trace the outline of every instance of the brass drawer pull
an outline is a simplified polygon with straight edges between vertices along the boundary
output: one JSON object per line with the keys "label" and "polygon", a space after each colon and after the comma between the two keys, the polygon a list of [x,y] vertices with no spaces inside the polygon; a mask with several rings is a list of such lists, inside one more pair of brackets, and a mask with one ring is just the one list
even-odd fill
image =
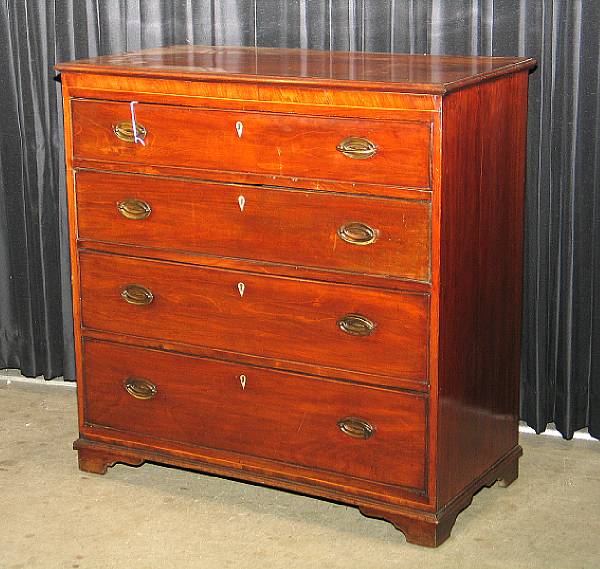
{"label": "brass drawer pull", "polygon": [[366,159],[374,156],[377,152],[377,146],[367,138],[362,137],[350,136],[341,141],[337,146],[337,150],[347,157],[355,159]]}
{"label": "brass drawer pull", "polygon": [[133,129],[133,125],[131,121],[122,121],[113,126],[113,132],[118,139],[129,143],[135,143],[137,139],[143,141],[147,133],[147,129],[137,122],[136,127],[137,138]]}
{"label": "brass drawer pull", "polygon": [[117,203],[117,208],[120,214],[127,219],[136,220],[142,220],[148,218],[152,211],[150,205],[145,201],[137,199],[127,199]]}
{"label": "brass drawer pull", "polygon": [[142,306],[143,305],[149,305],[154,299],[153,293],[147,288],[137,284],[130,284],[121,289],[121,297],[129,304]]}
{"label": "brass drawer pull", "polygon": [[350,335],[359,336],[370,336],[373,332],[375,327],[375,323],[369,319],[359,314],[347,314],[337,322],[338,327],[344,332]]}
{"label": "brass drawer pull", "polygon": [[366,440],[373,436],[375,429],[368,421],[354,417],[346,417],[339,420],[337,424],[340,430],[345,434],[353,438],[362,439]]}
{"label": "brass drawer pull", "polygon": [[127,378],[124,382],[124,389],[133,397],[142,400],[148,400],[154,398],[157,393],[157,386],[145,379]]}
{"label": "brass drawer pull", "polygon": [[366,224],[359,222],[350,222],[344,224],[338,228],[337,233],[342,240],[348,243],[358,245],[366,245],[374,243],[377,239],[378,235],[378,231]]}

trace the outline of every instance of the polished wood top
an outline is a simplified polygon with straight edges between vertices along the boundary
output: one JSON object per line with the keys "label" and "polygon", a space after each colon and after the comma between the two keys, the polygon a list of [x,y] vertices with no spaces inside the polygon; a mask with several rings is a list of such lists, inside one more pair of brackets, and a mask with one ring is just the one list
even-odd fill
{"label": "polished wood top", "polygon": [[535,67],[535,59],[519,57],[497,57],[414,55],[356,52],[337,52],[274,48],[189,46],[185,45],[151,49],[117,55],[111,55],[61,64],[56,69],[62,72],[76,72],[163,78],[175,78],[202,81],[219,81],[298,85],[358,88],[402,92],[441,94],[504,74]]}

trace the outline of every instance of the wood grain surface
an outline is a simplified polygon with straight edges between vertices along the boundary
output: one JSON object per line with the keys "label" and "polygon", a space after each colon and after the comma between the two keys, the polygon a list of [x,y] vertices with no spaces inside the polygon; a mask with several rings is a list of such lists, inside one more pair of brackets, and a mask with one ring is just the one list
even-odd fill
{"label": "wood grain surface", "polygon": [[[206,110],[189,107],[140,104],[135,105],[136,122],[148,131],[143,145],[119,140],[112,130],[120,121],[132,121],[129,103],[81,100],[73,100],[73,136],[74,158],[96,160],[234,171],[329,180],[378,183],[428,189],[430,182],[431,124],[426,118],[420,121],[371,121],[363,119],[333,118],[236,111]],[[348,158],[336,148],[345,139],[351,136],[367,138],[377,146],[376,155],[366,159]]]}
{"label": "wood grain surface", "polygon": [[57,65],[57,69],[63,72],[87,73],[184,79],[194,81],[201,80],[273,85],[286,84],[336,88],[349,86],[355,89],[373,88],[377,90],[408,93],[428,93],[441,94],[503,75],[534,67],[535,60],[522,57],[499,57],[396,54],[384,53],[315,51],[298,49],[180,45],[122,54],[104,56]]}
{"label": "wood grain surface", "polygon": [[[86,422],[91,424],[157,438],[253,455],[283,462],[327,470],[386,484],[405,486],[423,490],[425,473],[426,421],[426,399],[422,397],[243,365],[86,340],[84,354],[86,380],[85,389]],[[367,439],[354,438],[341,431],[337,421],[348,417],[362,418],[374,428],[373,435]],[[143,379],[156,385],[157,391],[153,400],[139,400],[128,394],[123,383],[129,378]]]}
{"label": "wood grain surface", "polygon": [[445,128],[443,138],[444,169],[442,198],[443,220],[441,229],[440,370],[438,462],[440,473],[438,501],[440,505],[446,504],[471,481],[518,445],[518,408],[520,365],[524,166],[527,100],[527,73],[520,73],[450,95],[444,101]]}
{"label": "wood grain surface", "polygon": [[[405,533],[409,542],[435,547],[448,538],[456,517],[478,490],[499,480],[508,485],[518,476],[518,400],[527,81],[532,59],[309,52],[304,50],[179,46],[61,64],[65,103],[66,152],[80,421],[79,468],[101,474],[116,461],[137,465],[150,460],[277,486],[358,506],[365,515],[386,519]],[[130,121],[133,100],[136,121],[148,130],[143,145],[117,140],[113,129],[119,121]],[[336,147],[348,136],[368,138],[376,147],[375,155],[363,160],[346,157]],[[377,237],[369,246],[340,240],[340,226],[352,222],[367,224]],[[116,208],[125,199],[144,200],[152,210],[146,220],[125,219]],[[157,396],[142,402],[123,388],[127,377],[154,383]],[[121,295],[128,285],[146,286],[153,296],[148,306],[130,305]],[[346,417],[355,433],[373,432],[369,439],[354,439],[341,431],[337,422]]]}
{"label": "wood grain surface", "polygon": [[[179,251],[188,251],[228,257],[333,269],[355,273],[380,275],[427,281],[430,275],[430,204],[424,201],[394,200],[334,195],[322,192],[290,191],[273,188],[204,182],[200,183],[160,177],[125,175],[91,171],[77,171],[76,176],[79,239]],[[339,229],[351,222],[359,222],[373,229],[376,235],[374,243],[364,245],[346,242],[338,234]],[[151,209],[150,216],[140,220],[129,219],[120,214],[117,205],[124,200],[133,198],[145,202]]]}
{"label": "wood grain surface", "polygon": [[[423,294],[402,293],[285,278],[94,253],[82,252],[80,256],[81,269],[82,325],[87,328],[228,349],[245,353],[325,365],[333,367],[422,380],[427,377],[427,351],[428,296]],[[343,332],[337,324],[345,315],[360,314],[375,323],[371,336],[360,337]],[[130,305],[121,298],[121,289],[130,284],[142,285],[152,292],[154,300],[147,306]],[[240,293],[240,282],[244,284],[243,297]]]}

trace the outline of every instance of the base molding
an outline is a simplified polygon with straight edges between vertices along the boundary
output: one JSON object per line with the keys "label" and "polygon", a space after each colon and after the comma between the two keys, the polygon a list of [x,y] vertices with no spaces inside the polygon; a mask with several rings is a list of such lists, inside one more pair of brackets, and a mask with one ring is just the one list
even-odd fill
{"label": "base molding", "polygon": [[109,445],[99,445],[95,443],[89,443],[82,439],[78,439],[73,445],[74,449],[78,451],[78,464],[81,471],[102,475],[106,474],[109,468],[118,463],[125,464],[131,466],[140,466],[147,460],[135,451],[131,451]]}
{"label": "base molding", "polygon": [[518,445],[437,512],[429,512],[416,508],[382,503],[339,492],[333,492],[293,481],[286,481],[250,473],[246,471],[240,472],[213,465],[209,468],[204,463],[190,459],[183,459],[163,453],[158,453],[80,438],[72,445],[78,452],[79,470],[102,475],[117,463],[133,466],[139,466],[148,461],[166,464],[212,473],[286,489],[309,495],[330,499],[358,507],[363,515],[388,521],[405,535],[407,542],[428,547],[436,547],[442,544],[450,535],[457,517],[471,502],[475,494],[484,487],[492,486],[497,480],[504,487],[508,486],[518,478],[518,461],[523,451]]}
{"label": "base molding", "polygon": [[359,505],[360,512],[366,516],[385,520],[391,523],[405,535],[407,542],[428,547],[436,547],[440,545],[450,536],[452,529],[459,514],[470,505],[475,494],[484,487],[491,487],[497,480],[502,487],[508,487],[518,476],[518,462],[523,450],[520,446],[516,446],[504,457],[468,486],[448,504],[435,513],[422,512],[417,510],[407,511],[393,508],[365,506]]}

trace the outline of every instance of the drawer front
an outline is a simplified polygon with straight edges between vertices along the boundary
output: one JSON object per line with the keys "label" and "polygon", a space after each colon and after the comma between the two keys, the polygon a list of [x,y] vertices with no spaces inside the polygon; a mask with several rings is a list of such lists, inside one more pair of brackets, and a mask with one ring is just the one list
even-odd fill
{"label": "drawer front", "polygon": [[423,188],[430,187],[431,122],[416,122],[319,117],[236,111],[222,111],[139,103],[135,107],[136,124],[145,129],[144,144],[122,140],[115,135],[115,127],[129,123],[118,132],[131,131],[131,112],[129,103],[84,100],[73,100],[73,134],[74,156],[78,158],[252,173],[313,179],[335,180]]}
{"label": "drawer front", "polygon": [[243,353],[422,381],[427,377],[427,351],[428,296],[424,294],[393,292],[352,286],[322,283],[164,262],[150,261],[83,251],[80,255],[82,295],[82,322],[85,327],[144,337],[174,341]]}
{"label": "drawer front", "polygon": [[426,401],[424,397],[260,368],[145,349],[86,340],[84,351],[84,394],[86,423],[187,444],[237,452],[342,474],[382,483],[423,489],[425,477]]}
{"label": "drawer front", "polygon": [[168,249],[186,250],[224,256],[344,270],[354,272],[395,276],[425,281],[429,278],[430,207],[428,202],[332,195],[325,193],[281,190],[259,187],[189,182],[165,178],[80,171],[76,174],[79,237],[84,239]]}

